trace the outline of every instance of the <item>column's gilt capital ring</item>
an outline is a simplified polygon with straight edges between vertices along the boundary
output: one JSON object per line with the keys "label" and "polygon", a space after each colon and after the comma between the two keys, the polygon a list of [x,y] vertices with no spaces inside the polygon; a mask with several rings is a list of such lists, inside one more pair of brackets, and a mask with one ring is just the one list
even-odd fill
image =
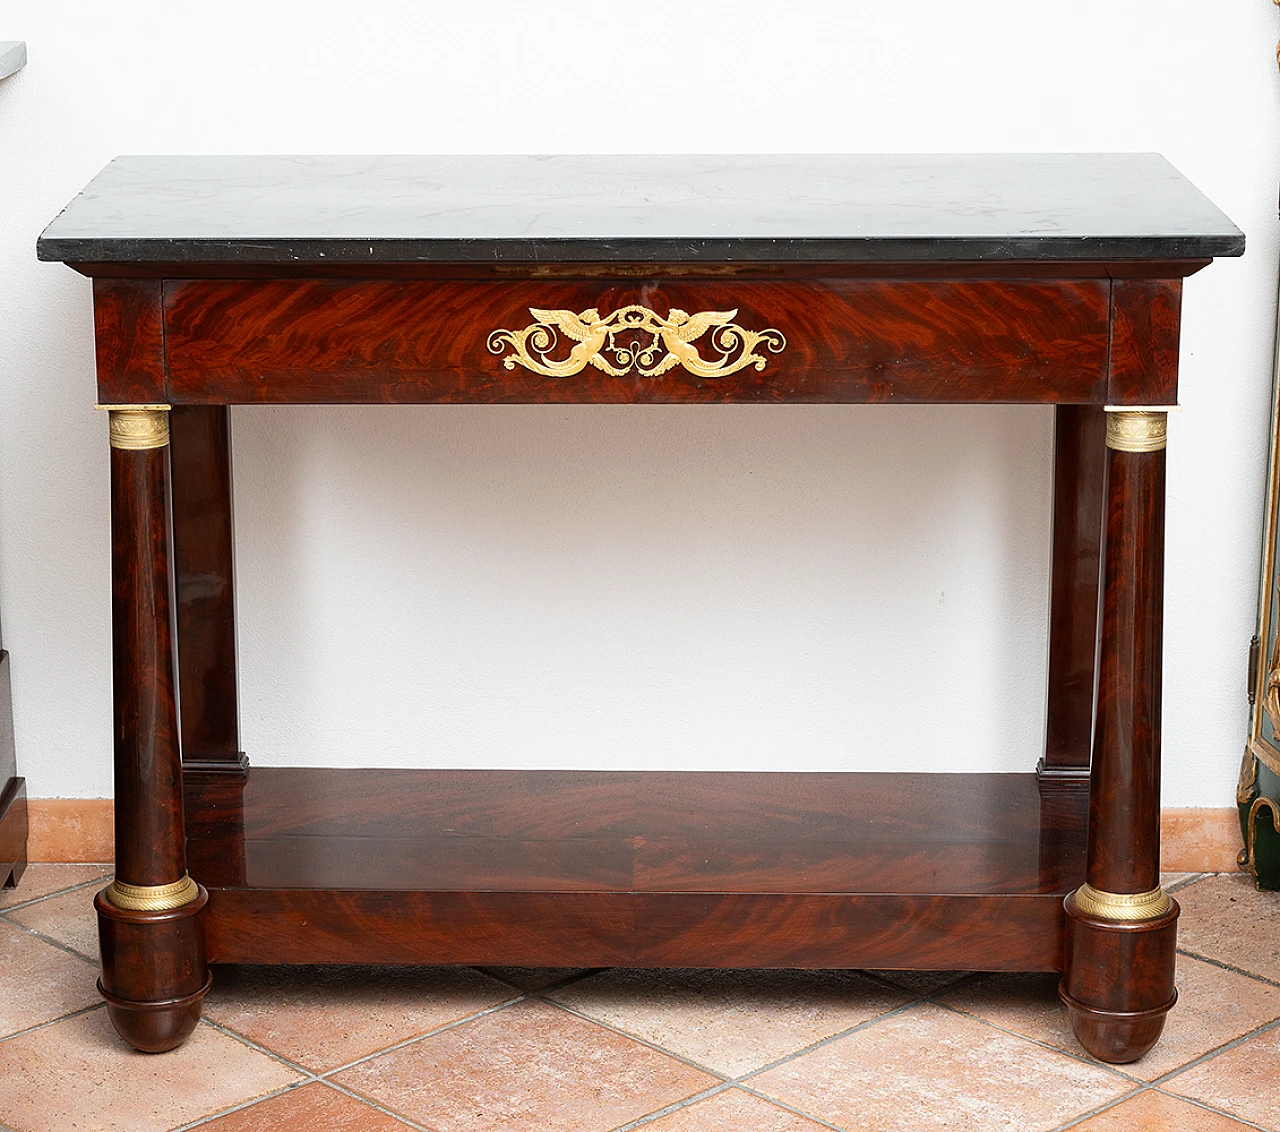
{"label": "column's gilt capital ring", "polygon": [[120,405],[97,405],[94,409],[107,411],[109,415],[109,440],[112,447],[127,450],[142,450],[165,447],[170,441],[168,414],[172,406],[165,404],[124,404]]}
{"label": "column's gilt capital ring", "polygon": [[1168,894],[1160,888],[1137,894],[1119,894],[1097,889],[1086,883],[1071,896],[1076,909],[1085,914],[1099,919],[1123,922],[1131,922],[1153,919],[1163,915],[1173,906]]}
{"label": "column's gilt capital ring", "polygon": [[117,880],[112,881],[106,891],[106,900],[115,907],[124,910],[160,912],[179,908],[194,901],[199,894],[199,888],[187,873],[179,880],[169,884],[154,886],[131,885]]}
{"label": "column's gilt capital ring", "polygon": [[1136,407],[1118,406],[1106,406],[1106,445],[1111,449],[1124,452],[1147,453],[1165,449],[1167,442],[1167,414],[1177,406]]}

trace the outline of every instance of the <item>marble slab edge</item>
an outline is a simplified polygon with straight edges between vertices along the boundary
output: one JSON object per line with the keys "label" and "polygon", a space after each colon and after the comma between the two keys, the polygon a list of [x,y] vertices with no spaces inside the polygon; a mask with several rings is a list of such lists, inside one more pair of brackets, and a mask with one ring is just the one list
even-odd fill
{"label": "marble slab edge", "polygon": [[0,80],[10,76],[23,68],[27,62],[27,51],[25,42],[19,41],[0,41]]}
{"label": "marble slab edge", "polygon": [[543,264],[623,262],[636,263],[840,263],[949,261],[1098,261],[1181,260],[1242,255],[1245,236],[1238,234],[1118,237],[986,237],[821,239],[741,237],[727,239],[675,237],[624,238],[452,239],[320,238],[316,240],[42,237],[36,246],[39,260],[74,263],[233,263],[256,264],[391,263],[484,263]]}

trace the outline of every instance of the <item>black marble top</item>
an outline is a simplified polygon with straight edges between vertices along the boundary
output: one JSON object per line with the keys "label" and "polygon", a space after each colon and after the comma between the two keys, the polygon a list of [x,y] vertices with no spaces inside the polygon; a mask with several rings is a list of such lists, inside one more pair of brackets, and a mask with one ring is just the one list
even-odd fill
{"label": "black marble top", "polygon": [[245,156],[118,157],[49,225],[37,244],[40,259],[85,263],[601,262],[1006,260],[1011,259],[1175,259],[1241,255],[1245,239],[1232,222],[1162,157],[1152,154],[1024,154],[1016,155],[584,156]]}

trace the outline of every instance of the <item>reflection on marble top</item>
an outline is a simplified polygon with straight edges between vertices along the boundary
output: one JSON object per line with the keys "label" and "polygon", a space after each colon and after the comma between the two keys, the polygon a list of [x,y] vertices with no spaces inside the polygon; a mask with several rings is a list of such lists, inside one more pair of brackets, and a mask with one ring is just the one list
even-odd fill
{"label": "reflection on marble top", "polygon": [[1161,156],[1151,154],[690,156],[250,156],[118,157],[46,229],[39,242],[40,259],[86,262],[357,262],[829,260],[1188,258],[1242,254],[1244,238],[1232,222]]}

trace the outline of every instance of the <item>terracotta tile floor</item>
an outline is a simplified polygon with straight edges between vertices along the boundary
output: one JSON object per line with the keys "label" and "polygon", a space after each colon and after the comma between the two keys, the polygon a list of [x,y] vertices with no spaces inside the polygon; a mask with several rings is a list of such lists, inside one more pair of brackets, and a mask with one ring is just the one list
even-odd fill
{"label": "terracotta tile floor", "polygon": [[218,968],[203,1022],[184,1048],[159,1057],[132,1053],[113,1036],[95,991],[93,895],[108,872],[94,866],[32,865],[18,891],[0,893],[0,1132],[208,1129],[212,1132],[394,1132],[411,1128],[431,1132],[815,1132],[819,1130],[1035,1130],[1224,1132],[1280,1126],[1280,895],[1257,892],[1244,876],[1167,876],[1183,906],[1179,981],[1182,997],[1163,1040],[1146,1059],[1120,1070],[1093,1062],[1073,1043],[1050,976],[945,973],[313,968]]}

